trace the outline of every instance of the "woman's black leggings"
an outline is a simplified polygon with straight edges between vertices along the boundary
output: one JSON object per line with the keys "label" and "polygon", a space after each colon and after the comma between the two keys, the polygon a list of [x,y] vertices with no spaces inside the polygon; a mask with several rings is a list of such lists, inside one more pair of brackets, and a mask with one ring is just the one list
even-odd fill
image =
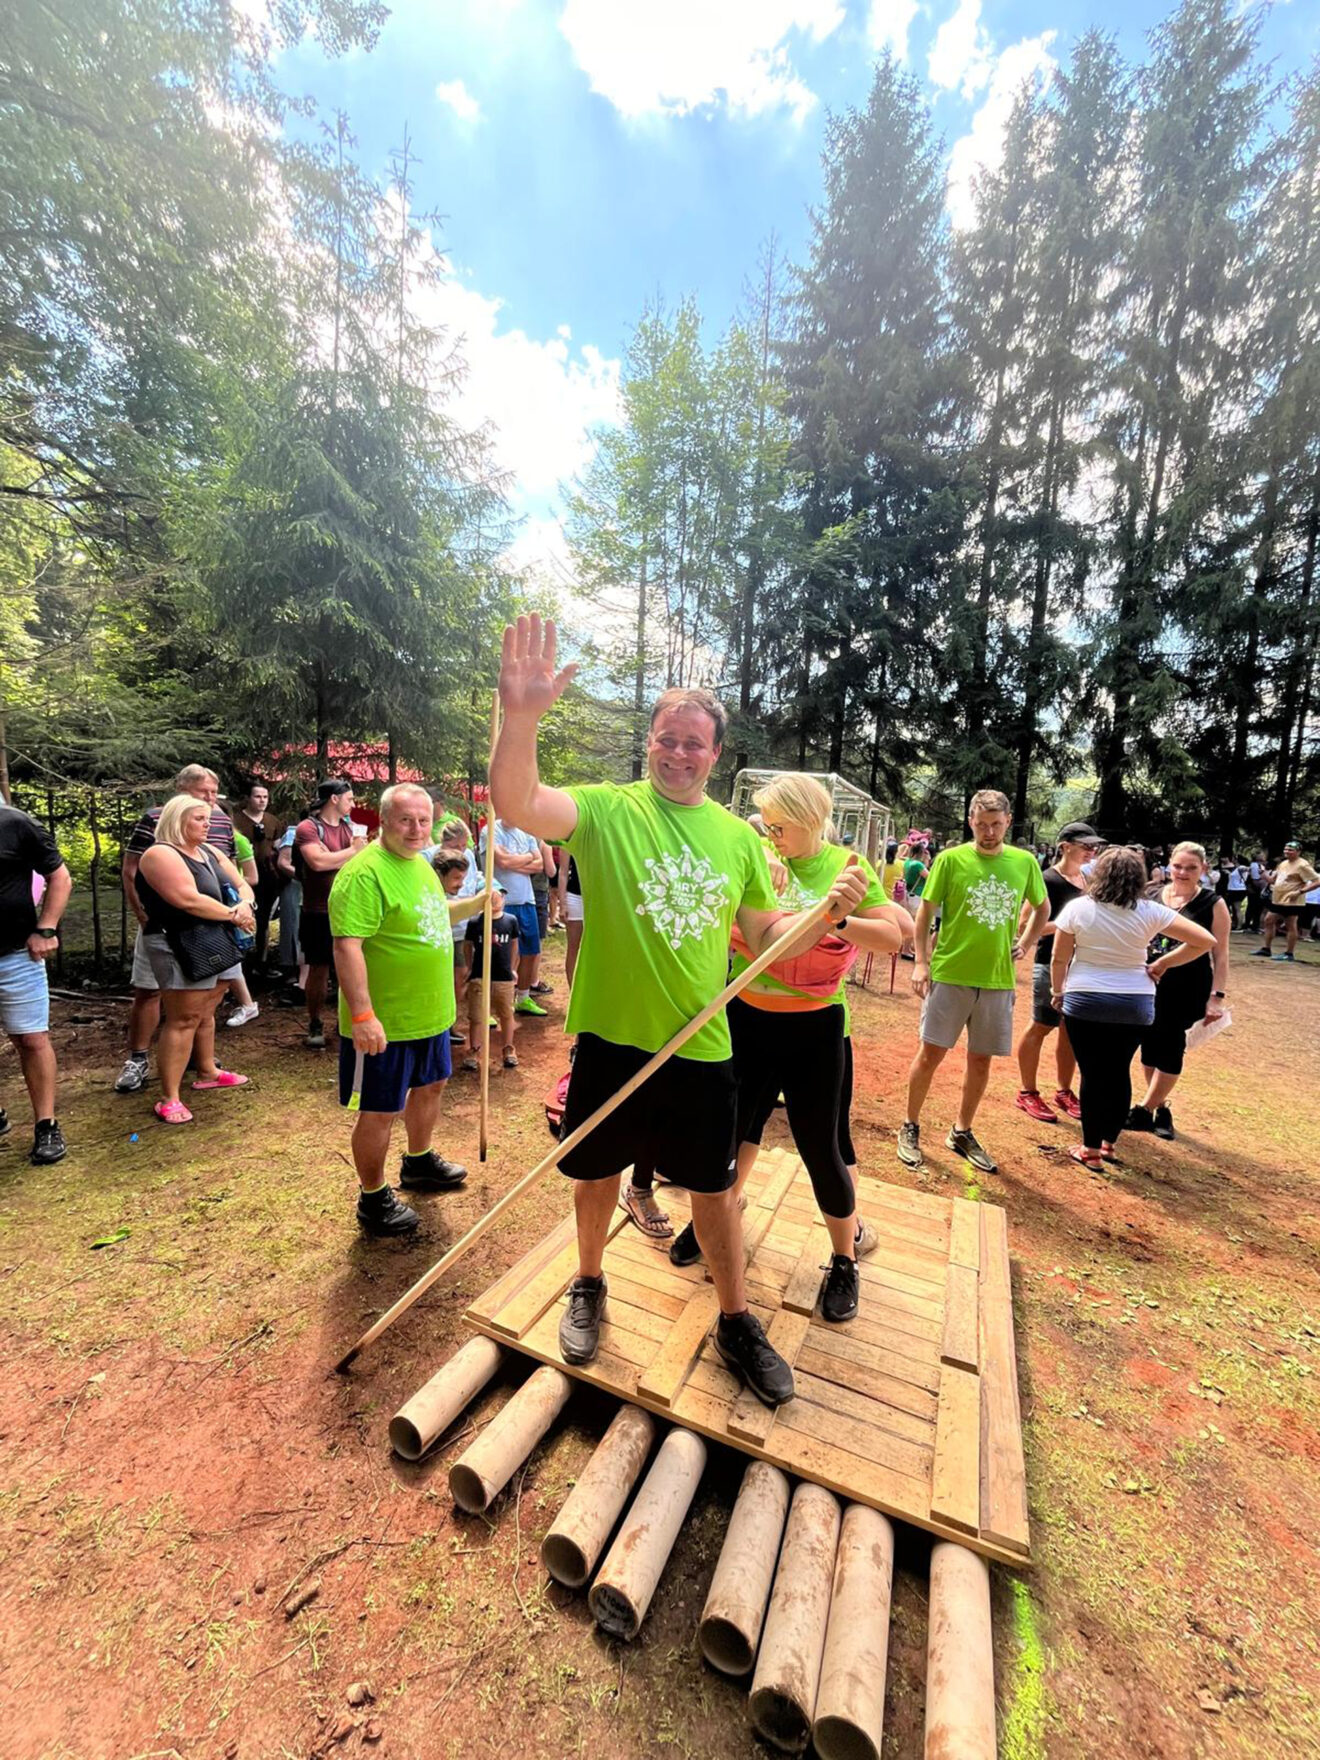
{"label": "woman's black leggings", "polygon": [[1067,1033],[1081,1074],[1080,1096],[1082,1135],[1085,1148],[1098,1150],[1103,1142],[1114,1143],[1126,1122],[1132,1099],[1131,1074],[1132,1059],[1149,1028],[1140,1024],[1111,1023],[1066,1016]]}
{"label": "woman's black leggings", "polygon": [[843,1008],[837,1004],[800,1013],[762,1011],[736,998],[728,1008],[737,1086],[738,1142],[757,1140],[751,1134],[781,1092],[795,1144],[808,1171],[819,1208],[825,1217],[845,1219],[855,1211],[854,1186],[839,1148],[839,1117],[845,1066]]}

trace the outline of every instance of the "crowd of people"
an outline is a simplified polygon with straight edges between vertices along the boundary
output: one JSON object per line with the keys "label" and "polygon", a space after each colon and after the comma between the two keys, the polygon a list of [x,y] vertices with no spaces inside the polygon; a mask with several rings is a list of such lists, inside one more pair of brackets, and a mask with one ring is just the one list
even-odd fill
{"label": "crowd of people", "polygon": [[[383,791],[376,838],[357,822],[351,782],[330,777],[294,823],[278,818],[259,780],[226,812],[215,773],[196,763],[180,771],[170,798],[141,817],[124,852],[123,885],[137,923],[125,1064],[113,1085],[123,1095],[145,1090],[157,1032],[158,1119],[169,1127],[189,1124],[196,1094],[243,1086],[247,1078],[216,1060],[216,1013],[228,995],[227,1028],[244,1027],[260,1010],[249,985],[281,967],[307,1013],[306,1047],[323,1049],[332,975],[337,981],[339,1097],[351,1116],[359,1225],[370,1235],[405,1235],[420,1223],[410,1197],[461,1186],[467,1169],[441,1152],[442,1105],[456,1050],[472,1070],[487,1034],[503,1068],[516,1070],[519,1017],[544,1017],[552,987],[539,972],[546,935],[564,928],[572,1056],[561,1129],[571,1133],[752,962],[769,963],[561,1163],[573,1185],[579,1261],[559,1335],[565,1360],[585,1364],[596,1353],[607,1296],[602,1257],[616,1203],[681,1266],[704,1257],[720,1301],[714,1345],[727,1365],[768,1405],[793,1397],[793,1377],[747,1305],[738,1217],[765,1124],[781,1102],[831,1242],[820,1295],[824,1320],[843,1325],[860,1310],[859,1260],[877,1244],[877,1226],[858,1211],[857,1158],[850,1127],[854,1055],[847,977],[860,954],[907,954],[922,1012],[895,1151],[909,1169],[923,1166],[922,1122],[937,1069],[965,1036],[962,1084],[944,1145],[981,1175],[998,1171],[975,1129],[994,1059],[1012,1055],[1018,965],[1031,965],[1030,1021],[1017,1041],[1018,1107],[1038,1123],[1079,1122],[1081,1140],[1068,1153],[1088,1168],[1115,1159],[1123,1130],[1175,1135],[1170,1106],[1191,1030],[1210,1031],[1227,1013],[1229,935],[1263,918],[1265,956],[1282,933],[1289,960],[1320,877],[1290,841],[1276,863],[1211,860],[1193,841],[1155,852],[1106,842],[1081,820],[1064,825],[1051,852],[1013,846],[1010,802],[995,788],[971,797],[967,839],[940,846],[928,830],[889,844],[877,868],[833,833],[830,793],[809,774],[776,775],[757,793],[752,823],[735,817],[705,794],[728,724],[722,704],[704,690],[667,691],[652,709],[644,779],[624,786],[549,787],[538,774],[538,726],[574,672],[556,669],[554,627],[531,617],[506,632],[500,679],[503,721],[491,771],[494,850],[414,783]],[[0,811],[0,876],[8,941],[0,949],[0,1003],[34,1105],[36,1162],[62,1157],[44,972],[71,886],[54,839],[25,813]],[[688,1191],[691,1219],[676,1236],[655,1195],[658,1178]],[[395,1120],[407,1139],[395,1187],[386,1172]],[[1040,1062],[1054,1037],[1053,1097],[1040,1092]],[[1143,1089],[1134,1104],[1132,1062],[1140,1052]]]}

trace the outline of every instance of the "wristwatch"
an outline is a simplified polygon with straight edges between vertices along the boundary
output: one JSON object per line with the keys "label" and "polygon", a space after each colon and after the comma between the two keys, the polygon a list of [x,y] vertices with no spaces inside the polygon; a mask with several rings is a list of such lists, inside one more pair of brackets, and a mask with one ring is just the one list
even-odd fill
{"label": "wristwatch", "polygon": [[34,932],[44,938],[52,940],[57,939],[59,931],[57,927],[47,927],[39,925],[35,928]]}
{"label": "wristwatch", "polygon": [[1225,999],[1227,994],[1225,991],[1220,990],[1216,990],[1211,993],[1215,999]]}
{"label": "wristwatch", "polygon": [[831,927],[836,933],[846,926],[849,920],[848,913],[844,916],[831,924]]}

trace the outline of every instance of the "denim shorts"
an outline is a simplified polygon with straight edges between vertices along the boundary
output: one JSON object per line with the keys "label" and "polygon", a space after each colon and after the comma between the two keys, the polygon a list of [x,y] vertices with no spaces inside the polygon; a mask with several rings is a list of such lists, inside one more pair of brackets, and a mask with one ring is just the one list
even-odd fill
{"label": "denim shorts", "polygon": [[9,1035],[43,1034],[49,1027],[49,996],[45,960],[32,960],[25,947],[0,957],[0,1022]]}

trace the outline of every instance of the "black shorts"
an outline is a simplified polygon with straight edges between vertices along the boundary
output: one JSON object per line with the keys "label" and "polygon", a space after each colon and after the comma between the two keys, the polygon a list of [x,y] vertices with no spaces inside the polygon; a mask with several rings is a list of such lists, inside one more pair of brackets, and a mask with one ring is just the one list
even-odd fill
{"label": "black shorts", "polygon": [[[594,1180],[615,1177],[634,1162],[653,1166],[668,1182],[697,1193],[716,1194],[735,1184],[735,1086],[732,1060],[708,1062],[674,1056],[561,1162],[561,1171],[573,1179]],[[650,1053],[584,1032],[579,1035],[560,1135],[565,1138],[650,1060]]]}
{"label": "black shorts", "polygon": [[1305,904],[1279,904],[1271,902],[1265,905],[1266,913],[1273,915],[1283,920],[1299,917],[1305,908]]}
{"label": "black shorts", "polygon": [[310,966],[331,966],[333,962],[333,941],[328,913],[322,912],[310,912],[304,908],[300,915],[298,937],[304,963]]}

